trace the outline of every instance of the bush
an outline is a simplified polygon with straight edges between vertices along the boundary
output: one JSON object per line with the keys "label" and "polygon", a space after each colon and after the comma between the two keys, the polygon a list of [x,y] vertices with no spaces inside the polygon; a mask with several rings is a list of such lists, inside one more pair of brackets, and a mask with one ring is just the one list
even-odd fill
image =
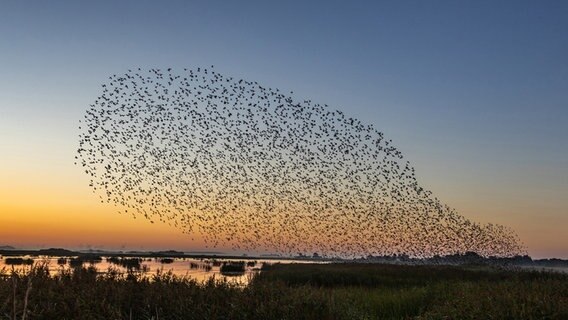
{"label": "bush", "polygon": [[34,262],[34,260],[30,258],[22,258],[18,257],[14,258],[15,257],[8,257],[10,258],[5,258],[5,264],[8,265],[32,265]]}
{"label": "bush", "polygon": [[243,261],[240,261],[236,262],[226,262],[221,266],[220,271],[223,274],[230,274],[228,275],[235,274],[244,274],[245,270],[245,262]]}

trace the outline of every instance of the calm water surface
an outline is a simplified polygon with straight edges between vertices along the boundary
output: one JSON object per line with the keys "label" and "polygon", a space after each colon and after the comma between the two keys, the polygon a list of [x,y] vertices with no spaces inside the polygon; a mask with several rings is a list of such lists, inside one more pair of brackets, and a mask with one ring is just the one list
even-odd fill
{"label": "calm water surface", "polygon": [[[219,279],[224,279],[246,285],[250,280],[254,273],[260,272],[260,269],[264,263],[272,264],[277,263],[306,263],[323,262],[321,261],[299,260],[286,260],[242,259],[208,258],[204,259],[184,258],[176,258],[170,263],[164,263],[160,261],[164,258],[151,258],[143,257],[140,264],[142,269],[135,271],[141,273],[146,276],[152,276],[159,272],[171,272],[178,276],[186,276],[201,282],[208,280],[212,277]],[[62,269],[70,269],[69,263],[62,265],[58,265],[58,257],[32,257],[28,256],[16,257],[4,257],[0,256],[0,273],[9,274],[13,268],[16,270],[30,270],[30,265],[7,265],[5,258],[16,258],[33,259],[35,263],[48,263],[48,267],[51,274],[54,275]],[[111,268],[126,273],[126,268],[107,261],[107,257],[102,256],[102,262],[92,263],[84,263],[83,266],[94,266],[99,272],[104,273]],[[220,264],[233,262],[245,261],[245,273],[240,273],[222,274],[220,270]]]}

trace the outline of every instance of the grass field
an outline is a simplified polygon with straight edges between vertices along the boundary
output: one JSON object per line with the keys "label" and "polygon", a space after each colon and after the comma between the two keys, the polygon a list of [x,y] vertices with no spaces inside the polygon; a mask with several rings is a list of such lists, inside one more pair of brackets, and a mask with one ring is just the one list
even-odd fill
{"label": "grass field", "polygon": [[134,273],[125,274],[111,270],[100,274],[93,268],[62,269],[56,276],[49,276],[45,266],[36,265],[27,272],[3,271],[0,277],[0,319],[399,319],[568,319],[568,274],[503,270],[482,266],[453,267],[447,266],[411,266],[368,264],[279,264],[266,267],[245,287],[226,281],[212,279],[204,283],[166,273],[144,278]]}

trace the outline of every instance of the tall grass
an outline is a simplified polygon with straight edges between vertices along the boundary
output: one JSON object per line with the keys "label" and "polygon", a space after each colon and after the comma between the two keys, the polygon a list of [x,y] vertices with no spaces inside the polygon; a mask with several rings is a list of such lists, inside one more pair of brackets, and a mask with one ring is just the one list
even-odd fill
{"label": "tall grass", "polygon": [[0,319],[233,319],[487,319],[568,319],[568,275],[538,272],[514,272],[505,270],[475,267],[445,267],[344,264],[314,265],[272,265],[253,278],[247,287],[236,282],[215,278],[202,283],[190,278],[177,276],[170,272],[159,271],[149,277],[137,272],[121,272],[114,268],[100,274],[93,265],[72,269],[62,268],[54,275],[50,275],[46,264],[38,264],[25,271],[0,269]]}

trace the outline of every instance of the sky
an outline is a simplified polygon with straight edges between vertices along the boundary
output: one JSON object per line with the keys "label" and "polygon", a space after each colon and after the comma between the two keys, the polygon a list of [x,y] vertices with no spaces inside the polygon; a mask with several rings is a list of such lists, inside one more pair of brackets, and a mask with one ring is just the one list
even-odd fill
{"label": "sky", "polygon": [[297,1],[21,1],[1,1],[0,6],[0,246],[41,247],[205,250],[203,241],[190,239],[175,228],[117,214],[116,207],[100,202],[88,186],[88,177],[73,163],[78,144],[78,122],[102,90],[100,86],[110,76],[134,68],[191,68],[214,65],[217,73],[257,81],[266,86],[294,92],[295,98],[326,104],[381,130],[416,168],[418,181],[443,201],[473,221],[499,223],[515,229],[533,257],[568,257],[568,152],[568,3],[564,1]]}

